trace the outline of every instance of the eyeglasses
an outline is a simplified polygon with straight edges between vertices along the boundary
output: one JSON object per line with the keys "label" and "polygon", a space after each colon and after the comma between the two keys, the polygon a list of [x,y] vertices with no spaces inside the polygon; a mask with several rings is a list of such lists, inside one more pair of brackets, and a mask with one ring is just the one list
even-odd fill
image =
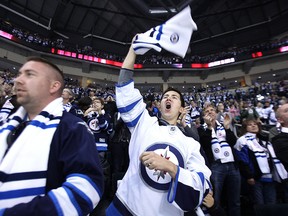
{"label": "eyeglasses", "polygon": [[5,153],[6,154],[10,148],[19,136],[23,131],[25,128],[30,122],[31,121],[24,121],[22,122],[9,133],[6,140],[8,147]]}

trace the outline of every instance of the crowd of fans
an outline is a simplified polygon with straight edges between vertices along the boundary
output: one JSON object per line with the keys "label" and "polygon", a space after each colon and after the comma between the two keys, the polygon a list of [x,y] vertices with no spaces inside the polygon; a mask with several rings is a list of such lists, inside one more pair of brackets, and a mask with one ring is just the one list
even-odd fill
{"label": "crowd of fans", "polygon": [[[130,136],[129,130],[125,126],[119,117],[115,99],[115,89],[113,86],[105,87],[95,84],[91,84],[86,87],[81,86],[79,80],[65,77],[65,88],[62,95],[65,110],[85,120],[95,137],[95,141],[100,157],[105,178],[105,182],[106,192],[103,199],[110,199],[115,192],[117,187],[117,181],[122,178],[129,164],[128,151]],[[224,121],[225,115],[229,115],[233,119],[230,127],[237,137],[240,137],[239,127],[249,116],[259,120],[261,128],[268,132],[271,128],[278,128],[275,112],[279,105],[287,103],[288,93],[288,82],[285,80],[273,83],[256,83],[252,86],[244,88],[229,89],[221,88],[216,86],[205,89],[197,90],[194,89],[190,92],[183,92],[187,112],[185,118],[185,124],[199,128],[204,124],[203,111],[208,106],[212,104],[217,108],[217,119],[220,123]],[[3,118],[2,114],[7,112],[11,107],[6,106],[8,100],[10,105],[14,103],[14,111],[19,107],[15,99],[15,93],[13,90],[13,81],[16,74],[7,70],[1,73],[0,87],[1,107],[0,113],[2,122],[7,116]],[[150,115],[159,117],[161,116],[160,101],[162,94],[151,90],[147,92],[142,92],[143,97]],[[277,202],[287,202],[287,194],[281,194],[277,196]],[[101,205],[94,210],[96,215]],[[242,204],[245,205],[245,200],[241,200]],[[245,189],[242,194],[247,195]],[[102,141],[105,140],[105,147]],[[249,199],[248,203],[253,202]]]}
{"label": "crowd of fans", "polygon": [[[205,88],[189,88],[190,92],[182,92],[186,103],[188,104],[192,101],[196,103],[198,108],[202,108],[206,102],[210,102],[216,105],[222,101],[227,109],[233,104],[237,107],[244,101],[248,102],[249,106],[257,107],[258,102],[263,103],[268,102],[272,105],[278,105],[280,100],[284,97],[288,98],[288,82],[284,80],[276,82],[258,83],[254,83],[254,85],[232,89],[228,89],[222,86],[212,86]],[[65,79],[65,86],[70,89],[73,93],[76,101],[85,96],[88,96],[91,91],[95,93],[95,96],[100,97],[105,99],[109,96],[115,97],[114,86],[101,85],[92,83],[85,87],[81,86],[80,81],[66,76]],[[13,80],[17,74],[8,70],[5,70],[0,73],[2,80],[2,87],[0,90],[4,95],[9,94],[6,89],[13,87]],[[154,91],[153,88],[141,93],[145,101],[150,102],[160,101],[161,96],[161,92]]]}
{"label": "crowd of fans", "polygon": [[[163,64],[165,65],[169,64],[186,63],[207,63],[215,61],[234,57],[235,58],[255,52],[273,50],[283,46],[288,46],[288,41],[287,37],[283,37],[283,38],[248,46],[242,47],[232,47],[227,50],[222,50],[217,53],[213,53],[203,56],[187,54],[184,59],[177,56],[163,56],[160,54],[156,55],[152,53],[149,55],[139,56],[136,63],[159,65]],[[124,57],[114,53],[108,53],[102,50],[97,50],[93,49],[90,45],[86,45],[72,44],[68,39],[58,38],[54,38],[52,39],[45,37],[38,33],[24,30],[16,26],[12,23],[2,19],[0,19],[0,30],[6,31],[16,37],[20,42],[24,42],[31,45],[35,45],[39,47],[43,47],[63,49],[69,51],[87,55],[96,56],[102,58],[116,61],[123,62]]]}
{"label": "crowd of fans", "polygon": [[[199,128],[206,124],[203,113],[208,112],[214,112],[211,105],[216,106],[217,122],[224,124],[225,118],[229,117],[232,121],[229,127],[238,139],[237,146],[238,154],[245,153],[244,145],[240,142],[244,135],[250,133],[249,128],[252,124],[266,131],[266,137],[270,136],[272,128],[278,131],[280,127],[277,121],[276,115],[276,111],[278,107],[288,102],[288,82],[285,80],[276,82],[258,83],[242,88],[229,89],[218,86],[214,86],[198,89],[193,88],[188,92],[182,92],[185,101],[186,111],[184,120],[185,124],[191,127]],[[115,90],[114,86],[103,86],[96,84],[91,84],[87,86],[81,86],[79,80],[65,77],[65,88],[62,93],[63,103],[63,108],[67,111],[83,119],[94,134],[96,146],[100,157],[105,179],[105,193],[102,200],[111,198],[115,192],[117,187],[117,181],[122,178],[126,171],[129,163],[128,148],[130,138],[130,134],[128,129],[120,119],[115,100]],[[239,49],[236,48],[229,51],[203,57],[195,56],[189,56],[183,60],[175,57],[169,57],[163,58],[155,55],[141,60],[145,63],[154,64],[169,64],[182,61],[186,62],[199,62],[212,61],[258,50],[272,49],[280,46],[287,45],[287,40],[282,40]],[[0,124],[20,106],[15,99],[16,95],[13,89],[13,80],[18,75],[8,70],[0,72]],[[14,27],[10,24],[4,23],[9,26],[11,33],[19,39],[27,42],[49,47],[68,48],[63,40],[59,39],[54,42],[41,38],[40,35],[22,31],[21,29]],[[151,116],[161,117],[160,102],[163,93],[151,90],[147,92],[142,92],[143,98],[147,105],[146,107]],[[76,47],[77,52],[95,55],[101,55],[114,60],[120,60],[121,58],[114,55],[98,51],[93,51],[92,47],[87,46],[83,48]],[[277,184],[278,188],[276,197],[270,203],[288,203],[288,192],[286,188],[283,189],[283,184]],[[241,188],[241,195],[247,198],[249,203],[255,203],[255,200],[250,199],[248,195],[245,186]],[[238,129],[240,125],[244,125],[246,130],[244,134]],[[241,205],[245,206],[245,200],[241,199]],[[255,119],[249,123],[245,120],[250,119],[248,118]],[[98,214],[99,208],[96,208],[94,214]],[[258,179],[253,179],[253,183],[257,183]],[[1,20],[1,27],[5,21]],[[206,137],[208,136],[201,136],[200,140]],[[256,135],[262,131],[257,130]],[[243,169],[241,173],[243,176]]]}

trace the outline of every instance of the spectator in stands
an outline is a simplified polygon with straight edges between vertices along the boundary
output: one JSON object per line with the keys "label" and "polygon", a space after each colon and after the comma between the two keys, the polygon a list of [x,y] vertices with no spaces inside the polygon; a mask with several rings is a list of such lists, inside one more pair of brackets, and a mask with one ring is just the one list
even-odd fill
{"label": "spectator in stands", "polygon": [[120,117],[120,113],[118,112],[114,114],[113,125],[114,132],[112,137],[110,141],[110,145],[109,148],[111,152],[111,157],[112,185],[113,195],[116,191],[117,185],[117,181],[121,179],[122,179],[128,168],[129,162],[129,158],[128,151],[129,143],[131,138],[131,134],[128,128]]}
{"label": "spectator in stands", "polygon": [[146,109],[147,109],[150,116],[156,116],[156,115],[153,111],[154,103],[153,105],[152,101],[147,101],[145,102],[146,104]]}
{"label": "spectator in stands", "polygon": [[11,81],[6,82],[8,81],[6,81],[3,85],[3,89],[5,94],[5,98],[9,97],[13,95],[13,82]]}
{"label": "spectator in stands", "polygon": [[223,124],[224,118],[224,116],[226,112],[225,107],[223,102],[219,102],[217,105],[217,106],[216,110],[217,114],[216,120],[221,124]]}
{"label": "spectator in stands", "polygon": [[77,116],[82,119],[86,122],[87,122],[87,118],[86,117],[88,116],[84,117],[84,112],[90,108],[92,104],[92,100],[89,96],[85,96],[81,98],[80,98],[77,103],[75,107],[76,111],[76,116]]}
{"label": "spectator in stands", "polygon": [[198,107],[196,102],[192,100],[190,102],[190,113],[193,124],[194,123],[196,119],[200,117],[201,111],[199,107]]}
{"label": "spectator in stands", "polygon": [[273,105],[273,107],[268,117],[268,122],[270,127],[276,126],[277,122],[276,113],[277,108],[278,110],[278,105]]}
{"label": "spectator in stands", "polygon": [[131,132],[131,140],[129,144],[129,150],[130,162],[129,167],[120,185],[112,202],[106,211],[107,216],[118,214],[127,215],[183,215],[183,211],[192,210],[201,204],[202,200],[209,191],[209,183],[210,171],[205,165],[204,159],[199,152],[200,144],[193,139],[184,135],[176,125],[178,117],[184,109],[184,100],[181,93],[174,89],[167,89],[163,94],[161,100],[161,119],[150,116],[139,90],[134,88],[134,82],[132,78],[136,55],[131,45],[127,55],[123,63],[116,89],[116,101],[121,117],[128,127]]}
{"label": "spectator in stands", "polygon": [[[190,120],[187,124],[187,118],[191,119],[189,112],[190,106],[186,106],[183,110],[181,114],[179,116],[177,121],[177,125],[183,133],[186,136],[191,137],[194,139],[199,142],[200,139],[196,125],[196,122],[201,120],[199,119],[201,118],[197,118],[195,123]],[[209,162],[208,161],[205,153],[202,147],[200,147],[200,152],[203,157],[205,159],[205,163],[208,167],[209,166]],[[186,215],[190,215],[191,213],[190,211],[189,214],[184,214]],[[193,212],[192,214],[194,213],[194,209],[192,212]]]}
{"label": "spectator in stands", "polygon": [[233,132],[234,130],[233,123],[233,119],[231,115],[230,116],[230,112],[227,112],[226,108],[225,110],[225,106],[223,102],[219,102],[217,105],[217,110],[216,108],[217,115],[216,120],[221,124],[223,124],[224,119],[225,115],[229,115],[229,119],[230,117],[232,121],[231,120],[230,128]]}
{"label": "spectator in stands", "polygon": [[0,125],[2,125],[6,121],[8,117],[14,113],[20,106],[21,105],[17,102],[17,98],[15,90],[15,86],[13,86],[11,94],[11,96],[6,97],[3,102],[3,104],[0,110]]}
{"label": "spectator in stands", "polygon": [[115,99],[114,99],[113,95],[109,94],[108,94],[105,99],[104,104],[104,109],[108,115],[109,115],[111,119],[114,118],[115,113],[117,113],[118,112]]}
{"label": "spectator in stands", "polygon": [[92,100],[92,106],[85,111],[84,116],[87,120],[87,124],[91,131],[93,132],[95,141],[95,147],[98,151],[103,172],[104,176],[105,190],[104,189],[103,200],[110,196],[111,190],[111,167],[109,161],[109,149],[110,136],[113,132],[113,128],[111,122],[111,118],[104,108],[104,98],[97,97]]}
{"label": "spectator in stands", "polygon": [[232,122],[231,122],[234,133],[237,134],[236,125],[236,124],[240,122],[240,111],[238,107],[238,103],[234,101],[233,100],[229,107],[228,109],[229,109],[228,111],[230,115],[231,119],[232,117]]}
{"label": "spectator in stands", "polygon": [[160,102],[161,101],[155,100],[151,103],[153,103],[153,112],[156,117],[161,118],[161,111],[160,106]]}
{"label": "spectator in stands", "polygon": [[266,138],[261,135],[261,123],[256,119],[251,119],[247,118],[242,123],[242,135],[237,141],[234,147],[239,160],[239,165],[241,174],[247,182],[251,197],[250,197],[253,204],[276,204],[276,185],[275,180],[281,183],[282,179],[278,177],[287,178],[287,173],[283,166],[275,156],[274,150],[271,143],[269,142],[267,136]]}
{"label": "spectator in stands", "polygon": [[263,123],[269,125],[269,121],[270,115],[273,109],[273,104],[270,104],[270,101],[265,101],[263,109],[263,121],[264,119]]}
{"label": "spectator in stands", "polygon": [[[288,103],[282,103],[282,101],[279,105],[278,109],[276,111],[277,125],[269,130],[269,138],[270,138],[275,151],[276,156],[278,157],[283,164],[286,170],[288,171],[288,149],[287,145],[288,141],[288,110]],[[288,188],[287,181],[279,185],[280,198],[283,202],[287,203],[288,201]]]}
{"label": "spectator in stands", "polygon": [[194,124],[196,128],[199,128],[201,125],[201,121],[200,117],[196,119]]}
{"label": "spectator in stands", "polygon": [[[269,141],[272,142],[272,139],[277,135],[280,133],[281,133],[281,125],[279,121],[277,120],[277,121],[276,125],[275,125],[269,129],[268,134]],[[276,116],[276,112],[275,114],[275,118],[277,119]]]}
{"label": "spectator in stands", "polygon": [[240,120],[242,124],[243,120],[247,119],[248,118],[254,118],[259,120],[260,122],[259,115],[256,110],[252,105],[252,104],[247,101],[243,101],[242,109],[240,111]]}
{"label": "spectator in stands", "polygon": [[94,89],[89,89],[88,96],[89,94],[89,96],[92,100],[95,99],[96,95],[96,90]]}
{"label": "spectator in stands", "polygon": [[86,110],[84,114],[87,118],[87,122],[88,126],[94,134],[96,147],[100,155],[101,156],[105,157],[105,152],[108,150],[109,136],[113,131],[113,129],[111,123],[111,118],[106,112],[104,109],[104,101],[103,99],[98,97],[93,100],[92,101],[92,106]]}
{"label": "spectator in stands", "polygon": [[263,114],[264,109],[263,111],[263,106],[262,102],[258,101],[256,106],[255,109],[257,112],[259,116],[261,122],[264,123],[265,121],[264,116],[263,118],[264,112]]}
{"label": "spectator in stands", "polygon": [[272,109],[274,109],[275,117],[277,121],[275,126],[274,126],[270,129],[269,130],[269,141],[272,142],[272,139],[277,135],[280,133],[281,133],[281,129],[282,125],[278,119],[277,118],[277,112],[278,108],[287,103],[287,102],[286,98],[281,98],[278,103],[278,106],[276,106]]}
{"label": "spectator in stands", "polygon": [[[183,110],[181,114],[179,116],[177,122],[178,127],[181,128],[182,131],[186,136],[191,137],[197,141],[199,141],[199,137],[197,129],[195,125],[190,119],[191,118],[189,114],[189,106],[186,106]],[[202,154],[205,159],[207,157]],[[189,121],[187,123],[187,119],[188,117]]]}
{"label": "spectator in stands", "polygon": [[[211,104],[206,106],[203,110],[203,118],[205,123],[200,127],[198,129],[200,139],[200,143],[206,155],[209,162],[212,173],[211,180],[214,190],[214,195],[215,201],[219,203],[223,206],[226,205],[222,202],[224,195],[227,199],[227,215],[232,216],[240,216],[240,188],[241,182],[239,170],[237,166],[236,159],[234,155],[234,151],[233,147],[237,139],[234,133],[230,129],[230,125],[232,120],[229,115],[225,115],[222,125],[216,119],[216,108]],[[226,190],[226,194],[222,193]]]}
{"label": "spectator in stands", "polygon": [[111,139],[111,143],[113,143],[110,149],[111,149],[112,157],[112,171],[115,172],[123,172],[125,173],[128,167],[129,161],[128,150],[128,146],[131,138],[131,134],[128,128],[124,123],[120,116],[120,112],[116,112],[114,116],[114,124],[113,122],[114,128],[114,133],[112,138]]}
{"label": "spectator in stands", "polygon": [[76,115],[76,108],[77,107],[73,106],[72,102],[74,101],[74,94],[70,88],[64,88],[62,92],[62,95],[61,96],[63,100],[63,105],[65,110],[68,112],[73,113],[71,114]]}
{"label": "spectator in stands", "polygon": [[282,105],[277,109],[276,113],[276,117],[278,121],[281,125],[281,133],[280,133],[272,138],[272,142],[275,152],[276,155],[283,164],[285,167],[288,172],[288,169],[288,123],[288,103]]}
{"label": "spectator in stands", "polygon": [[92,134],[82,120],[64,111],[61,95],[64,84],[63,74],[57,66],[50,62],[39,57],[32,57],[19,69],[19,74],[15,81],[15,88],[17,96],[17,101],[21,106],[0,129],[0,152],[1,192],[0,207],[2,215],[60,215],[88,215],[98,203],[103,193],[103,176]]}

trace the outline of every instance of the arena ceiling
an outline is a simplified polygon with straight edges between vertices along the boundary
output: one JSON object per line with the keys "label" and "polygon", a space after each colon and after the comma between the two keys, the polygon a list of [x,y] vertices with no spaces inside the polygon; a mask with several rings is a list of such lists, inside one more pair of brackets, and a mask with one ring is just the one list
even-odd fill
{"label": "arena ceiling", "polygon": [[99,50],[124,55],[129,47],[129,43],[135,34],[147,31],[147,30],[164,22],[188,5],[190,5],[192,12],[192,16],[198,27],[198,31],[194,32],[190,45],[191,49],[191,54],[200,55],[208,54],[228,49],[232,47],[240,47],[271,40],[285,34],[288,29],[287,21],[288,19],[288,7],[287,0],[183,0],[66,0],[1,0],[0,7],[0,18],[5,20],[22,29],[32,32],[38,32],[52,40],[59,38],[74,46],[85,46],[87,45]]}

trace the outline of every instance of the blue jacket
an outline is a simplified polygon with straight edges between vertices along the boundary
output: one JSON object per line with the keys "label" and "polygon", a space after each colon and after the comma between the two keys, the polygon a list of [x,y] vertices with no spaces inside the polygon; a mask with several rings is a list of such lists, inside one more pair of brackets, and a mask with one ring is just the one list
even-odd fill
{"label": "blue jacket", "polygon": [[[92,203],[92,199],[95,203],[95,197],[90,196],[93,194],[97,194],[98,203],[103,193],[103,179],[102,168],[100,164],[97,151],[95,147],[94,137],[86,124],[82,120],[70,113],[64,112],[61,121],[54,134],[51,144],[48,163],[46,188],[46,192],[45,196],[37,196],[28,203],[22,203],[10,208],[4,209],[0,209],[0,215],[10,216],[10,215],[33,216],[40,216],[63,215],[66,207],[64,202],[56,202],[59,200],[53,199],[53,192],[50,190],[62,188],[66,191],[68,195],[66,198],[73,203],[73,206],[77,209],[78,215],[86,215],[90,213],[96,205]],[[83,188],[83,182],[85,182],[85,186],[89,186],[89,188],[93,188],[93,193],[89,194],[84,194],[82,190]]]}

